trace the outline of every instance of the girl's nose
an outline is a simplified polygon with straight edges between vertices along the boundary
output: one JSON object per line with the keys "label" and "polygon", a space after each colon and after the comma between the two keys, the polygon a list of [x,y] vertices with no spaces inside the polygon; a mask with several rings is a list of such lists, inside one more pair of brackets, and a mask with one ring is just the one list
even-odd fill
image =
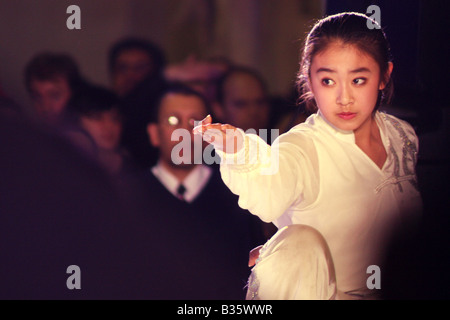
{"label": "girl's nose", "polygon": [[351,90],[348,85],[344,84],[340,86],[337,97],[337,104],[344,106],[346,106],[352,103],[353,103],[353,96]]}

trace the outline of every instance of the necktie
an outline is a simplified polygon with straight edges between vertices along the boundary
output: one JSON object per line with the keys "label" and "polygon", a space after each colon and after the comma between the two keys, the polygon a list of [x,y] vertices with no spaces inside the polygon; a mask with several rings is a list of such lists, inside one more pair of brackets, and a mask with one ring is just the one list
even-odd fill
{"label": "necktie", "polygon": [[183,184],[180,184],[178,188],[177,189],[177,194],[179,199],[184,200],[184,194],[186,191],[186,189]]}

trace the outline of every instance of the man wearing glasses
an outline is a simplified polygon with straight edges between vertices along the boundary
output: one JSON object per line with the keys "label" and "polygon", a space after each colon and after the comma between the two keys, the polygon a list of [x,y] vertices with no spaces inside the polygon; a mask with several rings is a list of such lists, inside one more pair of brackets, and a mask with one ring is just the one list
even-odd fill
{"label": "man wearing glasses", "polygon": [[201,161],[202,152],[196,149],[203,149],[201,140],[195,143],[192,133],[193,126],[209,113],[208,101],[198,92],[184,85],[175,84],[168,87],[159,101],[152,121],[147,127],[150,143],[159,150],[159,157],[156,165],[150,168],[144,173],[145,197],[148,204],[146,218],[150,224],[155,215],[165,217],[171,227],[170,230],[163,230],[166,240],[168,232],[172,235],[170,243],[164,243],[171,265],[178,264],[183,276],[175,286],[174,297],[182,299],[245,299],[245,287],[250,271],[247,265],[249,251],[262,241],[262,230],[259,221],[246,210],[241,209],[238,205],[236,196],[227,189],[221,179],[218,165],[214,163],[209,165]]}
{"label": "man wearing glasses", "polygon": [[182,198],[188,202],[192,202],[200,193],[212,175],[212,168],[201,163],[201,158],[202,150],[195,150],[194,146],[198,149],[202,144],[201,140],[194,144],[194,138],[192,131],[196,121],[203,119],[209,113],[209,104],[201,94],[181,84],[174,84],[168,88],[162,97],[155,111],[154,120],[148,124],[147,129],[151,144],[160,150],[157,164],[151,170],[157,179],[174,195]]}

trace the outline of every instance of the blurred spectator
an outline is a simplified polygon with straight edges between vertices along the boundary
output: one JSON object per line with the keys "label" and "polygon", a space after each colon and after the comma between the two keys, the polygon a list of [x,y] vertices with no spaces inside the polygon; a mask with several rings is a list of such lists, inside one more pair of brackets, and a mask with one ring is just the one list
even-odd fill
{"label": "blurred spectator", "polygon": [[[201,138],[194,142],[192,132],[194,121],[203,119],[209,113],[209,104],[203,95],[189,87],[181,84],[175,84],[168,88],[162,98],[155,116],[157,121],[148,124],[148,131],[151,143],[159,149],[159,159],[157,164],[143,173],[142,179],[144,196],[148,204],[147,220],[151,221],[155,215],[165,217],[168,221],[172,221],[172,230],[181,240],[176,247],[171,249],[171,254],[179,259],[185,277],[191,281],[190,286],[176,289],[186,299],[243,299],[245,295],[244,289],[249,273],[247,264],[249,251],[261,242],[263,238],[258,220],[247,211],[239,208],[235,195],[226,189],[221,179],[217,165],[206,165],[196,161],[202,160],[195,157],[195,146],[203,148]],[[182,134],[182,141],[172,141],[174,134]],[[177,148],[182,144],[182,149]]]}
{"label": "blurred spectator", "polygon": [[[258,134],[263,133],[258,130],[265,129],[266,136],[261,135],[269,144],[272,138],[270,116],[272,111],[270,101],[267,85],[262,76],[255,70],[251,68],[243,66],[233,66],[218,80],[217,87],[217,104],[214,105],[214,114],[219,122],[230,124],[246,131],[252,128]],[[265,236],[268,240],[276,231],[276,227],[270,223],[260,222],[263,227]]]}
{"label": "blurred spectator", "polygon": [[127,171],[132,168],[130,157],[126,149],[121,145],[122,127],[122,117],[119,105],[119,99],[113,92],[101,87],[92,87],[87,90],[85,90],[71,101],[71,106],[78,118],[80,125],[92,138],[96,147],[95,154],[98,161],[112,174],[116,175]]}
{"label": "blurred spectator", "polygon": [[162,73],[166,63],[164,53],[156,44],[144,39],[129,37],[120,40],[111,47],[108,58],[110,75],[113,89],[119,97],[123,97],[131,93],[136,86],[147,78],[152,75],[158,75]]}
{"label": "blurred spectator", "polygon": [[166,63],[165,53],[155,44],[149,41],[137,38],[130,37],[120,40],[111,47],[108,58],[109,68],[112,86],[112,90],[121,98],[123,121],[123,126],[122,143],[130,153],[133,160],[138,167],[145,168],[156,163],[157,151],[149,145],[146,129],[146,125],[150,120],[155,104],[166,85],[163,73]]}
{"label": "blurred spectator", "polygon": [[164,73],[165,77],[168,81],[174,81],[181,82],[187,85],[201,93],[208,99],[210,103],[215,103],[217,98],[217,80],[228,70],[232,63],[228,59],[221,57],[215,57],[208,59],[199,59],[192,55],[180,63],[175,63],[167,66]]}
{"label": "blurred spectator", "polygon": [[263,78],[257,71],[247,67],[239,66],[234,66],[227,71],[220,79],[218,83],[217,99],[218,103],[214,111],[216,118],[221,122],[227,123],[244,130],[253,129],[257,131],[260,129],[268,129],[270,112],[271,111],[268,91],[267,86]]}
{"label": "blurred spectator", "polygon": [[70,110],[67,108],[69,100],[81,90],[88,85],[87,81],[81,76],[78,66],[74,60],[69,54],[45,52],[36,55],[29,61],[25,68],[25,85],[30,95],[33,108],[37,115],[42,119],[52,124],[57,124],[66,121],[70,114]]}
{"label": "blurred spectator", "polygon": [[59,135],[68,140],[74,146],[86,156],[90,158],[95,156],[95,144],[91,137],[78,124],[71,109],[71,101],[83,92],[93,85],[83,78],[75,61],[70,55],[62,53],[44,52],[34,56],[25,67],[25,84],[31,99],[33,110],[36,116],[37,122],[48,127],[55,135]]}

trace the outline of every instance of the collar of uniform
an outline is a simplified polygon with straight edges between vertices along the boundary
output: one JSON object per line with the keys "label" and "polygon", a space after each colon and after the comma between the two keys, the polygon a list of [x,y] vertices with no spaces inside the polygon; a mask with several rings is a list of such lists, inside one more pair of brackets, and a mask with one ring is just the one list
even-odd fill
{"label": "collar of uniform", "polygon": [[[346,142],[355,143],[354,131],[348,131],[342,130],[337,128],[328,121],[319,110],[317,113],[312,116],[312,120],[318,122],[316,123],[321,123],[326,124],[323,127],[329,132]],[[379,129],[383,144],[387,147],[389,147],[390,143],[388,138],[386,134],[386,129],[385,124],[383,120],[386,114],[383,112],[376,111],[374,118]]]}
{"label": "collar of uniform", "polygon": [[349,143],[355,143],[355,139],[353,131],[342,130],[336,127],[327,120],[319,110],[314,116],[313,119],[319,124],[321,128],[324,128],[324,130],[335,136],[339,139]]}
{"label": "collar of uniform", "polygon": [[379,129],[381,138],[384,146],[385,146],[386,150],[389,150],[390,146],[390,141],[388,135],[388,131],[386,128],[385,120],[387,116],[385,112],[376,111],[375,118],[377,124]]}

